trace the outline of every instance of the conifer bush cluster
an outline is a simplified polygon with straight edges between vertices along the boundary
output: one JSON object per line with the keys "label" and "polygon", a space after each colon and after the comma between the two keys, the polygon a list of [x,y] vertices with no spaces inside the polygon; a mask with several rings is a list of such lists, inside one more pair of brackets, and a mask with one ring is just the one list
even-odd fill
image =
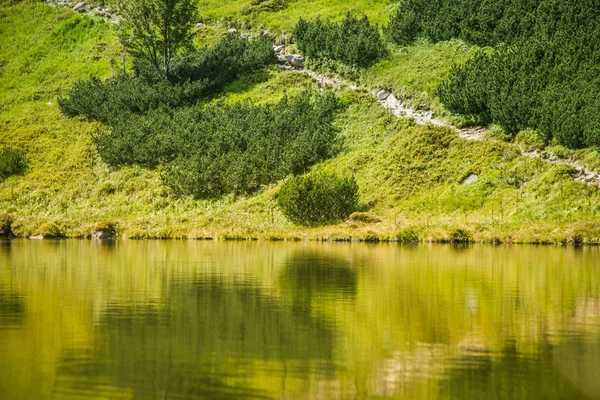
{"label": "conifer bush cluster", "polygon": [[546,141],[555,138],[558,143],[573,148],[600,145],[600,25],[600,9],[596,1],[546,0],[538,1],[462,0],[451,2],[439,0],[405,0],[400,5],[397,13],[391,20],[386,30],[390,37],[399,44],[410,43],[420,36],[433,41],[440,41],[458,38],[477,45],[495,47],[482,50],[468,62],[453,68],[447,81],[439,87],[440,99],[450,111],[478,117],[482,122],[495,122],[511,134],[530,128],[540,131]]}
{"label": "conifer bush cluster", "polygon": [[237,35],[225,35],[215,47],[197,49],[184,53],[174,59],[168,79],[159,76],[156,71],[147,61],[140,59],[134,60],[134,74],[119,77],[105,81],[94,79],[78,82],[72,89],[68,98],[59,99],[59,105],[63,114],[70,117],[81,115],[104,123],[115,124],[124,119],[128,119],[130,114],[144,114],[159,108],[175,108],[194,104],[199,100],[219,90],[242,74],[254,71],[274,62],[275,58],[271,40],[264,36],[252,42]]}
{"label": "conifer bush cluster", "polygon": [[334,156],[340,150],[340,142],[333,123],[339,103],[333,94],[316,94],[312,96],[302,96],[287,98],[272,106],[258,106],[249,102],[227,105],[192,106],[173,109],[162,106],[142,114],[122,113],[120,118],[110,120],[111,132],[95,137],[100,157],[109,165],[115,167],[138,165],[149,169],[161,167],[163,182],[177,193],[202,198],[216,198],[229,193],[248,194],[289,175],[304,173],[314,164]]}
{"label": "conifer bush cluster", "polygon": [[133,76],[125,76],[105,81],[94,79],[77,83],[68,97],[59,101],[62,113],[67,116],[82,116],[107,124],[110,132],[94,137],[101,158],[112,167],[136,165],[151,169],[160,168],[164,183],[177,193],[202,198],[216,198],[230,193],[249,194],[264,186],[291,175],[304,173],[311,166],[335,155],[340,150],[340,142],[333,122],[339,106],[337,99],[333,94],[319,94],[282,99],[277,105],[258,106],[248,102],[230,105],[221,104],[202,106],[199,101],[237,78],[240,74],[255,71],[275,61],[272,41],[265,36],[251,42],[236,35],[226,35],[215,47],[184,52],[173,59],[166,77],[145,59],[135,59]]}
{"label": "conifer bush cluster", "polygon": [[128,132],[113,131],[113,135],[100,137],[99,150],[104,159],[111,159],[109,154],[129,154],[129,149],[120,148],[122,142],[128,147],[134,144],[129,139],[136,136],[142,144],[148,158],[135,160],[139,164],[152,164],[156,158],[164,160],[163,181],[177,193],[190,194],[198,198],[215,198],[229,193],[248,194],[288,176],[304,173],[313,165],[336,155],[340,149],[340,142],[333,123],[338,105],[337,99],[331,94],[285,98],[276,105],[262,107],[247,103],[183,110],[155,125],[153,120],[142,130],[133,135]]}
{"label": "conifer bush cluster", "polygon": [[293,177],[288,180],[280,189],[277,200],[278,205],[285,216],[295,224],[308,226],[315,225],[322,225],[337,222],[346,218],[358,208],[358,186],[354,178],[342,178],[333,174],[317,173]]}
{"label": "conifer bush cluster", "polygon": [[308,21],[300,19],[293,31],[294,36],[298,47],[307,57],[318,60],[333,60],[349,65],[354,65],[362,67],[368,67],[387,54],[387,49],[377,26],[371,24],[366,16],[356,17],[347,12],[343,21],[336,23],[319,19]]}

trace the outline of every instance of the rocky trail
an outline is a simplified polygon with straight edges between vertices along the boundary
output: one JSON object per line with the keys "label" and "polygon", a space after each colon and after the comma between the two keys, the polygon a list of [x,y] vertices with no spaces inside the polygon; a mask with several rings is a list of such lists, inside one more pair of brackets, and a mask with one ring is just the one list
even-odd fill
{"label": "rocky trail", "polygon": [[[416,109],[411,107],[406,103],[400,99],[396,98],[393,94],[385,90],[370,93],[377,98],[377,102],[398,118],[413,118],[417,124],[425,124],[429,123],[438,126],[452,128],[462,139],[482,141],[486,139],[487,128],[482,127],[477,127],[459,128],[438,119],[434,118],[434,113],[428,109],[425,105],[421,105]],[[528,151],[523,151],[519,149],[520,154],[532,158],[536,158],[548,163],[568,166],[574,169],[572,174],[574,181],[596,186],[600,189],[600,174],[594,171],[588,170],[578,162],[572,160],[560,158],[550,152]],[[335,79],[308,69],[296,68],[289,66],[280,65],[279,69],[308,75],[322,86],[333,88],[338,88],[345,87],[354,90],[360,89],[358,85],[349,82],[343,79]]]}

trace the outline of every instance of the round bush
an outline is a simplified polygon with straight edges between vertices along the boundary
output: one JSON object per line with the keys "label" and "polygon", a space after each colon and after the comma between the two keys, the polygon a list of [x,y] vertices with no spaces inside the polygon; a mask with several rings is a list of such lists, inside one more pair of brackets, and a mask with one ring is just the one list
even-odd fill
{"label": "round bush", "polygon": [[14,149],[9,147],[5,147],[0,150],[0,181],[2,181],[13,175],[19,175],[24,173],[27,166],[27,161],[25,156],[23,152]]}
{"label": "round bush", "polygon": [[298,176],[289,180],[282,186],[277,199],[278,205],[285,216],[295,224],[304,225],[322,225],[342,220],[346,218],[357,209],[358,201],[358,187],[354,178],[340,178],[332,174],[313,174],[309,175]]}

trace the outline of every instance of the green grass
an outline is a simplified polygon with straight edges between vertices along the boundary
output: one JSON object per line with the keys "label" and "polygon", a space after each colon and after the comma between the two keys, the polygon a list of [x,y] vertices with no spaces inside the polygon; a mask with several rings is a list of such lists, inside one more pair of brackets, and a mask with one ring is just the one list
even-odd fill
{"label": "green grass", "polygon": [[290,32],[300,18],[329,18],[333,20],[341,19],[346,12],[364,13],[374,22],[380,24],[386,24],[395,10],[395,0],[365,0],[350,2],[346,0],[289,0],[284,8],[274,12],[266,11],[258,6],[253,6],[251,0],[231,0],[227,1],[217,0],[199,0],[200,14],[215,22],[219,21],[250,29],[268,29],[274,32]]}
{"label": "green grass", "polygon": [[425,103],[431,106],[437,111],[441,111],[441,107],[435,93],[438,85],[446,79],[453,64],[465,62],[475,52],[475,47],[467,45],[460,41],[454,41],[442,42],[434,44],[423,41],[410,46],[400,48],[394,47],[388,56],[364,72],[361,77],[361,82],[371,88],[384,88],[390,90],[398,97],[405,99],[410,103],[416,105],[420,103]]}
{"label": "green grass", "polygon": [[[398,120],[380,107],[367,92],[338,91],[345,108],[336,123],[345,139],[345,149],[339,156],[320,165],[315,170],[354,175],[360,187],[362,209],[370,218],[357,218],[332,226],[306,229],[292,225],[276,208],[277,184],[250,198],[226,197],[217,201],[196,201],[175,196],[160,183],[160,172],[133,168],[111,170],[98,158],[90,135],[102,131],[102,126],[79,119],[63,119],[56,105],[58,96],[65,95],[76,81],[94,75],[106,78],[122,71],[123,54],[108,24],[75,15],[72,11],[34,2],[0,7],[0,35],[15,38],[3,41],[0,51],[0,147],[6,145],[25,151],[30,164],[24,176],[12,177],[0,184],[0,213],[12,216],[14,233],[24,236],[50,231],[68,236],[84,236],[106,221],[113,221],[120,236],[147,238],[307,239],[352,240],[448,241],[457,240],[552,243],[598,242],[600,235],[600,196],[596,188],[573,182],[567,168],[516,155],[518,148],[503,142],[474,142],[461,140],[450,130],[426,126],[415,126],[410,120]],[[456,41],[432,45],[424,43],[396,51],[361,76],[362,83],[371,87],[386,87],[415,100],[436,102],[433,95],[436,84],[445,77],[452,62],[467,58],[472,49]],[[304,75],[272,70],[241,78],[211,100],[229,102],[251,100],[261,104],[276,103],[284,94],[293,95],[317,89],[316,84]],[[341,16],[345,9],[342,1],[310,2],[297,0],[278,13],[261,13],[253,18],[291,23],[284,18],[311,12],[319,3],[325,16]],[[244,1],[220,2],[204,1],[205,8],[216,17],[241,12]],[[355,6],[378,15],[383,22],[390,3],[356,2]],[[209,42],[220,34],[217,27],[197,39],[199,43]],[[473,185],[460,184],[470,173],[480,177]],[[584,155],[594,160],[593,150]]]}

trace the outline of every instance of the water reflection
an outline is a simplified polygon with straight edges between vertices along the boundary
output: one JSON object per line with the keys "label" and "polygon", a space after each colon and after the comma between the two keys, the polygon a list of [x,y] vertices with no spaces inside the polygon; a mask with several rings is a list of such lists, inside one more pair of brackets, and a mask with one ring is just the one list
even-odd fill
{"label": "water reflection", "polygon": [[[311,365],[318,361],[326,366],[333,358],[334,334],[325,321],[284,305],[247,282],[228,283],[215,276],[204,280],[172,282],[164,302],[152,304],[110,304],[103,312],[97,327],[96,353],[85,369],[80,363],[73,364],[71,359],[61,363],[60,374],[73,376],[63,383],[89,381],[88,392],[108,377],[112,385],[129,390],[131,398],[232,399],[271,398],[265,390],[253,387],[252,377],[284,378],[287,374],[304,377],[311,370],[325,376],[332,372],[327,368],[316,369]],[[67,393],[69,389],[56,388]]]}
{"label": "water reflection", "polygon": [[9,289],[0,286],[0,330],[6,329],[10,329],[21,326],[23,324],[26,307],[25,300],[22,295]]}
{"label": "water reflection", "polygon": [[600,332],[600,254],[596,248],[566,249],[539,247],[372,246],[337,244],[150,242],[113,242],[109,244],[84,241],[29,242],[11,241],[9,252],[0,250],[0,399],[82,398],[181,399],[347,399],[392,398],[431,399],[599,398]]}
{"label": "water reflection", "polygon": [[285,262],[280,277],[281,288],[290,295],[294,302],[304,304],[309,307],[312,300],[322,300],[324,296],[347,298],[355,298],[358,282],[358,274],[357,267],[353,267],[347,257],[340,255],[336,256],[313,251],[295,251]]}

